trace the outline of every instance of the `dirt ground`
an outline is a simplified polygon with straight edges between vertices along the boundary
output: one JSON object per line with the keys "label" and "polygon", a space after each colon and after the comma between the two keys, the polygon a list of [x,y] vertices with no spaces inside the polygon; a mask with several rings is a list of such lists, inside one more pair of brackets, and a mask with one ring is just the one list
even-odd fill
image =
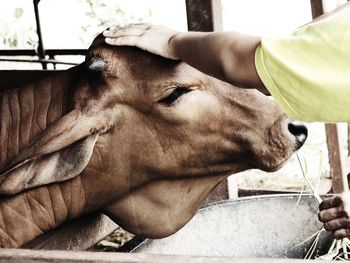
{"label": "dirt ground", "polygon": [[134,236],[128,232],[121,228],[119,228],[103,240],[98,243],[93,247],[89,250],[91,251],[112,252],[117,252],[120,247],[124,245],[127,241],[131,240]]}

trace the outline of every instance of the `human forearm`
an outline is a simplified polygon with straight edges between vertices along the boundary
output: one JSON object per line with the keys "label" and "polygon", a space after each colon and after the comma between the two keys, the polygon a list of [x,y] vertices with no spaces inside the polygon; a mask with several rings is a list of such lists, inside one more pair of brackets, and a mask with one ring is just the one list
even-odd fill
{"label": "human forearm", "polygon": [[119,28],[110,29],[104,32],[107,44],[116,45],[125,45],[134,46],[155,54],[172,59],[181,59],[199,70],[215,77],[243,88],[256,88],[267,94],[267,91],[257,74],[255,67],[254,58],[255,50],[260,41],[260,37],[254,37],[234,32],[198,33],[200,32],[185,32],[183,33],[160,26],[145,24],[137,24]]}
{"label": "human forearm", "polygon": [[235,32],[200,33],[200,32],[177,33],[170,41],[169,45],[174,56],[182,60],[201,71],[225,81],[241,87],[252,88],[265,89],[258,76],[255,67],[254,58],[255,50],[260,41],[260,37],[255,37]]}

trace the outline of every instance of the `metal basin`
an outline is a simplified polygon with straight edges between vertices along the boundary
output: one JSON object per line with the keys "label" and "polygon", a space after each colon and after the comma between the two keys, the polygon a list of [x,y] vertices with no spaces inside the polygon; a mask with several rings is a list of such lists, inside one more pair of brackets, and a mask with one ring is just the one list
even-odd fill
{"label": "metal basin", "polygon": [[[147,239],[135,246],[131,252],[137,252],[157,254],[212,256],[255,257],[280,257],[303,258],[309,249],[312,240],[303,242],[323,227],[317,218],[318,204],[314,197],[310,195],[303,195],[298,204],[299,195],[271,195],[265,196],[242,198],[210,204],[202,208],[186,226],[172,236],[162,239],[155,240]],[[330,242],[331,236],[325,232],[321,236],[317,250],[324,251]]]}

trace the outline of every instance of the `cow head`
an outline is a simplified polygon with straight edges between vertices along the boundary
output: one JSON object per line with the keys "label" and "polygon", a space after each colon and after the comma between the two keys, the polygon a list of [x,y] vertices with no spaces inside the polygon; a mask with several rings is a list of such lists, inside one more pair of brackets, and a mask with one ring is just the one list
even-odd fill
{"label": "cow head", "polygon": [[[90,48],[86,63],[92,73],[93,81],[98,88],[114,90],[114,107],[118,108],[117,128],[113,133],[113,145],[106,146],[112,153],[108,162],[115,163],[127,156],[128,163],[129,185],[133,190],[123,199],[108,207],[106,211],[122,225],[132,232],[145,236],[162,237],[174,232],[186,222],[217,183],[230,174],[252,168],[257,168],[267,171],[274,171],[280,168],[284,163],[305,141],[307,134],[306,128],[290,121],[272,99],[255,90],[247,90],[238,88],[206,75],[182,62],[169,60],[129,47],[114,47],[106,45],[101,35],[94,42]],[[160,222],[165,215],[165,220]]]}
{"label": "cow head", "polygon": [[146,167],[155,174],[151,176],[179,178],[206,175],[228,174],[246,169],[257,168],[266,171],[274,171],[280,168],[293,152],[297,150],[306,139],[307,131],[305,127],[289,120],[272,99],[255,90],[247,90],[235,87],[202,73],[182,62],[169,60],[129,47],[113,47],[105,44],[102,37],[98,37],[90,47],[87,63],[97,90],[113,89],[114,107],[118,108],[119,116],[116,121],[122,142],[134,152],[134,165],[139,169]]}

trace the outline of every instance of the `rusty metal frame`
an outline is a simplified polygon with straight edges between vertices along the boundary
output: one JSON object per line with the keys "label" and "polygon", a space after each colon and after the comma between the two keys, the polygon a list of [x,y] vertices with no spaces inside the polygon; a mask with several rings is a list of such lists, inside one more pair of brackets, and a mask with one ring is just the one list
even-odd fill
{"label": "rusty metal frame", "polygon": [[61,61],[55,59],[55,56],[62,55],[86,55],[86,49],[45,49],[43,35],[41,30],[41,26],[39,8],[39,4],[40,0],[33,0],[33,7],[35,16],[36,28],[38,39],[38,46],[37,50],[25,49],[4,49],[0,50],[0,56],[37,56],[37,59],[24,58],[20,59],[14,58],[0,58],[0,61],[15,62],[40,63],[45,71],[48,64],[53,64],[54,68],[56,68],[56,64],[73,65],[77,65],[77,63]]}
{"label": "rusty metal frame", "polygon": [[[0,56],[34,56],[38,55],[37,51],[36,50],[28,49],[1,49],[0,52]],[[45,49],[45,54],[49,56],[64,55],[85,55],[86,53],[86,49]]]}
{"label": "rusty metal frame", "polygon": [[73,65],[77,65],[77,63],[71,62],[67,62],[61,61],[54,59],[40,59],[42,58],[36,59],[28,59],[22,58],[24,59],[8,58],[0,58],[0,61],[7,62],[19,62],[36,63],[40,63],[43,65],[43,69],[46,70],[47,68],[47,64],[50,63],[55,65],[56,64]]}
{"label": "rusty metal frame", "polygon": [[33,4],[35,16],[37,33],[38,37],[38,51],[39,61],[41,62],[43,69],[47,69],[47,63],[44,61],[46,57],[45,55],[45,51],[44,47],[42,34],[41,27],[39,12],[39,8],[38,7],[40,0],[33,0]]}

